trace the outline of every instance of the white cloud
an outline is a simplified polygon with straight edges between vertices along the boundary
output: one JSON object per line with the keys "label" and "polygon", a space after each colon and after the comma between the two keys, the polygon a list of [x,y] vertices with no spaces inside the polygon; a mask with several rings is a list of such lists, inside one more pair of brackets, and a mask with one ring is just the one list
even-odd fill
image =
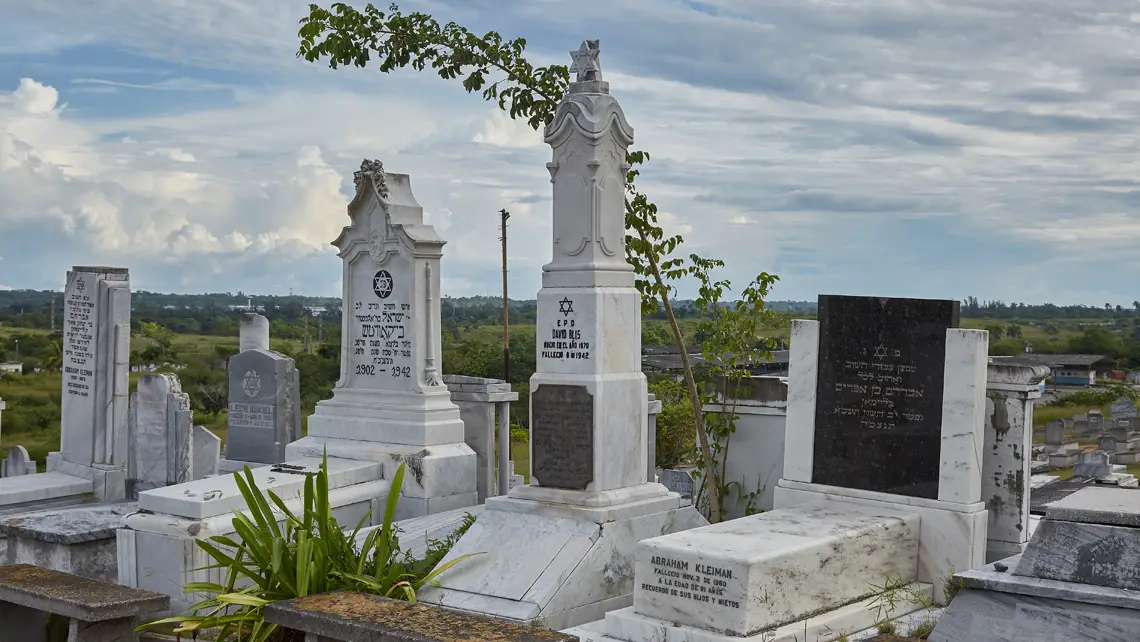
{"label": "white cloud", "polygon": [[55,88],[41,84],[30,78],[22,78],[17,88],[12,94],[13,104],[18,111],[26,114],[39,115],[49,115],[55,113],[59,95]]}
{"label": "white cloud", "polygon": [[[405,7],[509,37],[532,34],[530,57],[535,64],[568,63],[566,52],[585,36],[602,38],[604,72],[636,132],[636,147],[653,153],[637,184],[659,206],[661,227],[687,238],[683,250],[724,258],[734,282],[762,270],[784,271],[778,294],[808,299],[821,290],[894,292],[930,296],[1081,298],[1090,279],[1129,298],[1130,282],[1105,266],[1124,263],[1140,232],[1135,206],[1140,200],[1140,90],[1133,88],[1135,51],[1140,51],[1131,5],[1120,0],[1041,2],[1032,7],[996,0],[873,0],[857,3],[706,0],[697,7],[677,0],[541,2],[466,0],[413,0]],[[88,66],[60,74],[55,88],[29,78],[0,101],[0,233],[62,234],[85,251],[116,251],[141,265],[161,261],[171,282],[217,288],[215,272],[228,282],[274,271],[274,288],[303,283],[313,264],[312,288],[329,291],[338,267],[328,245],[345,222],[348,179],[362,157],[381,158],[390,170],[409,174],[428,218],[448,237],[444,279],[450,294],[484,293],[497,287],[498,209],[511,210],[512,292],[533,292],[550,250],[549,150],[535,132],[450,83],[405,70],[383,77],[373,70],[332,70],[295,59],[297,19],[307,12],[307,0],[215,0],[157,5],[136,0],[101,0],[88,12],[54,3],[25,3],[5,13],[30,50],[46,51],[83,42],[109,43],[137,58],[178,63],[144,75]],[[92,114],[92,101],[127,100],[126,96],[179,101],[176,108],[133,108],[125,115]],[[112,97],[71,93],[93,88],[122,90]]]}

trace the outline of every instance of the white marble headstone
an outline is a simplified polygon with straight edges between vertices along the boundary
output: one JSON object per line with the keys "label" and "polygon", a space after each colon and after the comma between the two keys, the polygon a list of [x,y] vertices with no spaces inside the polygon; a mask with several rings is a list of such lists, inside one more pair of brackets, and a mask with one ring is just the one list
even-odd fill
{"label": "white marble headstone", "polygon": [[22,446],[17,445],[9,449],[5,460],[3,463],[3,468],[0,472],[0,477],[13,477],[34,474],[36,471],[36,463],[30,457],[26,449]]}

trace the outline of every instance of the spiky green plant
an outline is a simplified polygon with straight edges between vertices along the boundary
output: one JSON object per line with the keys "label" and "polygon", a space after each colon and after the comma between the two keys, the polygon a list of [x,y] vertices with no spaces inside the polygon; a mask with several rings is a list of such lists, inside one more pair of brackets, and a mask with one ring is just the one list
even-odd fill
{"label": "spiky green plant", "polygon": [[233,475],[246,504],[245,512],[235,511],[233,525],[237,539],[219,535],[196,543],[217,563],[204,568],[225,570],[224,584],[197,582],[185,584],[185,592],[211,595],[190,607],[188,614],[144,624],[141,629],[176,623],[175,634],[196,634],[213,628],[219,642],[263,642],[279,639],[277,625],[264,622],[263,608],[270,603],[340,589],[347,589],[415,602],[419,590],[469,555],[430,568],[401,550],[393,522],[405,471],[403,463],[396,470],[388,493],[382,526],[370,532],[358,550],[354,542],[371,515],[370,510],[349,534],[343,531],[330,508],[326,454],[318,472],[306,474],[301,514],[294,514],[276,493],[259,489],[249,468]]}

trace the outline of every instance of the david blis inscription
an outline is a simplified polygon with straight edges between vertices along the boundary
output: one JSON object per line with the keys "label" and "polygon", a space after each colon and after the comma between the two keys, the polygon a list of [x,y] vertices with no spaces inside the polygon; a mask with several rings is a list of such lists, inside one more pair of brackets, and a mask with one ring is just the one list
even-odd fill
{"label": "david blis inscription", "polygon": [[531,396],[532,422],[532,471],[540,486],[584,491],[593,480],[594,443],[593,398],[584,386],[541,384]]}
{"label": "david blis inscription", "polygon": [[641,583],[642,590],[700,604],[709,604],[734,609],[741,608],[740,600],[731,595],[726,597],[730,582],[734,581],[733,570],[705,563],[692,563],[687,560],[680,560],[662,556],[652,556],[649,561],[653,572],[650,580]]}
{"label": "david blis inscription", "polygon": [[573,300],[567,297],[559,301],[559,311],[555,316],[554,325],[545,330],[541,353],[541,359],[562,360],[589,360],[591,347],[590,337],[584,335],[575,313]]}

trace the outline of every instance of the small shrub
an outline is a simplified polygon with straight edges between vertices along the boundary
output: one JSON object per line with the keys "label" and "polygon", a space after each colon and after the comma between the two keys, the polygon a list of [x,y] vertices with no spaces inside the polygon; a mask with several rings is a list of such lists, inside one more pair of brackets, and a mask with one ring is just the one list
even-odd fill
{"label": "small shrub", "polygon": [[519,427],[516,425],[512,424],[510,431],[510,436],[512,443],[529,443],[530,433],[526,428]]}
{"label": "small shrub", "polygon": [[907,637],[918,639],[927,639],[937,623],[934,618],[928,616],[918,623],[909,628],[907,633]]}
{"label": "small shrub", "polygon": [[880,635],[897,635],[897,625],[895,621],[891,620],[882,620],[876,624],[876,629]]}
{"label": "small shrub", "polygon": [[[395,471],[387,499],[382,526],[371,531],[357,550],[356,537],[372,515],[369,511],[349,534],[344,531],[330,511],[326,455],[318,473],[306,475],[301,514],[294,514],[275,493],[259,489],[249,468],[233,475],[246,503],[248,514],[236,512],[232,522],[239,541],[223,535],[195,541],[217,564],[207,567],[225,570],[224,584],[201,582],[186,583],[185,592],[211,595],[191,607],[188,614],[147,623],[138,630],[176,623],[175,635],[189,634],[196,637],[200,631],[215,629],[218,642],[283,642],[290,639],[284,630],[263,621],[263,607],[274,602],[340,589],[345,589],[415,602],[419,590],[468,555],[438,566],[415,560],[401,550],[393,522],[405,471],[403,464]],[[458,537],[454,536],[432,543],[428,556],[440,560]],[[467,528],[474,519],[469,515],[462,528]],[[239,589],[239,579],[250,584]]]}
{"label": "small shrub", "polygon": [[950,573],[943,581],[943,592],[946,598],[948,604],[960,591],[966,587],[964,579],[955,577],[952,568]]}

